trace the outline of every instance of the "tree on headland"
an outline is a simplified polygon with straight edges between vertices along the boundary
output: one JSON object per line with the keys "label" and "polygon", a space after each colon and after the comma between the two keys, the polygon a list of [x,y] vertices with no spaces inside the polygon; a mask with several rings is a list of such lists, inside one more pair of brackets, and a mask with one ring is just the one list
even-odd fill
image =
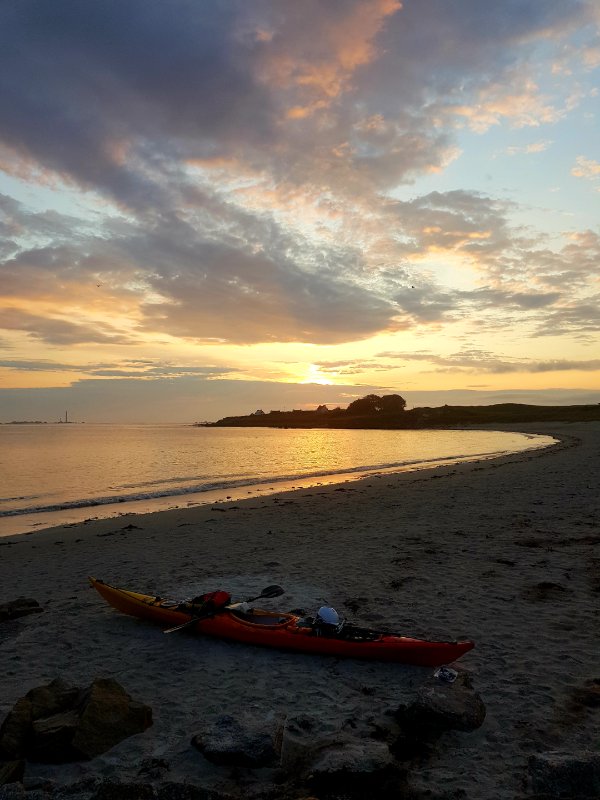
{"label": "tree on headland", "polygon": [[397,414],[404,411],[406,406],[406,400],[399,395],[395,394],[380,396],[373,394],[369,394],[350,403],[347,408],[347,413],[355,415]]}

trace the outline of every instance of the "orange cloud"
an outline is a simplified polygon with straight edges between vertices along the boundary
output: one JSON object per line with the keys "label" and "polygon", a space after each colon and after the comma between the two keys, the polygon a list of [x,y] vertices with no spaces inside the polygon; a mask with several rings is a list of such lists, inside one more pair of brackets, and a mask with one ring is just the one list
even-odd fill
{"label": "orange cloud", "polygon": [[21,180],[30,183],[47,186],[54,188],[60,184],[68,181],[68,177],[64,175],[60,175],[56,172],[42,166],[35,160],[22,154],[16,149],[0,143],[0,171],[10,176]]}
{"label": "orange cloud", "polygon": [[358,68],[374,61],[378,55],[374,40],[387,18],[402,8],[400,0],[372,0],[352,6],[348,5],[345,15],[339,13],[328,19],[322,20],[319,30],[310,29],[310,42],[307,36],[299,36],[297,31],[284,31],[278,38],[278,42],[273,38],[269,43],[273,47],[267,47],[262,66],[261,79],[270,85],[290,92],[298,97],[284,115],[289,119],[300,119],[311,116],[317,111],[325,108],[348,87],[352,75]]}
{"label": "orange cloud", "polygon": [[595,180],[600,178],[600,162],[580,156],[576,157],[576,166],[571,169],[571,175],[591,180]]}
{"label": "orange cloud", "polygon": [[457,105],[448,107],[450,112],[466,119],[468,126],[477,133],[484,133],[491,127],[507,119],[515,128],[528,127],[537,127],[543,124],[554,123],[564,116],[567,108],[571,108],[577,102],[577,98],[569,99],[565,109],[559,109],[550,104],[547,98],[540,93],[537,84],[529,78],[520,79],[516,76],[511,82],[514,87],[512,91],[506,91],[506,84],[495,84],[480,92],[477,102],[471,105]]}

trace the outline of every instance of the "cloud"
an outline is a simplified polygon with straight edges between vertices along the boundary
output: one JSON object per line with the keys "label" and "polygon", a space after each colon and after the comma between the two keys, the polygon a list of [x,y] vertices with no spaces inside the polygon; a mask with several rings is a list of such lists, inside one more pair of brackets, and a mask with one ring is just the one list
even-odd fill
{"label": "cloud", "polygon": [[[201,4],[189,0],[82,3],[77,0],[24,0],[0,5],[0,162],[11,174],[35,185],[65,184],[89,195],[87,213],[32,212],[9,198],[0,199],[0,263],[7,327],[52,345],[92,342],[128,345],[155,334],[216,343],[303,342],[334,344],[367,338],[373,334],[463,318],[474,308],[519,309],[535,316],[560,303],[564,286],[589,282],[581,243],[556,254],[509,225],[509,205],[472,191],[434,192],[407,203],[391,199],[389,190],[443,167],[459,154],[455,138],[457,117],[479,128],[505,121],[518,125],[557,119],[571,109],[564,86],[559,96],[544,97],[530,68],[532,47],[542,42],[551,58],[569,32],[589,23],[589,3],[515,0],[491,8],[475,0],[448,5],[444,0],[402,4],[396,0],[350,0]],[[477,270],[485,290],[469,294],[444,287],[429,273],[414,279],[420,256],[463,257]],[[578,313],[586,329],[590,303],[583,297],[569,298],[574,314],[561,322],[573,330]]]}
{"label": "cloud", "polygon": [[480,374],[538,373],[572,371],[595,372],[600,370],[600,359],[580,360],[557,359],[539,360],[520,358],[511,358],[501,357],[484,350],[472,349],[445,356],[438,355],[431,352],[401,352],[387,351],[378,353],[377,357],[389,359],[394,358],[404,362],[412,362],[416,361],[433,365],[435,372],[467,373]]}
{"label": "cloud", "polygon": [[561,333],[568,333],[585,340],[594,334],[600,331],[600,294],[588,297],[586,302],[572,303],[556,309],[541,321],[537,331],[537,336],[555,336]]}
{"label": "cloud", "polygon": [[472,105],[448,105],[447,112],[464,119],[469,127],[476,133],[485,133],[490,127],[501,124],[505,119],[513,128],[536,127],[555,123],[565,116],[572,106],[572,102],[568,102],[561,107],[557,107],[550,102],[548,98],[540,93],[539,86],[529,77],[516,69],[513,74],[507,76],[508,80],[497,83],[493,83],[482,89]]}
{"label": "cloud", "polygon": [[[487,94],[486,114],[511,115],[510,102],[499,97],[512,76],[524,81],[522,65],[529,56],[528,44],[586,21],[585,5],[551,0],[534,9],[527,0],[513,0],[494,10],[494,25],[490,25],[489,10],[470,0],[448,7],[444,0],[431,0],[426,17],[418,4],[386,0],[354,0],[295,3],[289,0],[248,5],[228,2],[211,7],[183,0],[168,3],[108,0],[89,9],[75,0],[56,0],[51,9],[43,0],[23,0],[18,5],[4,4],[0,13],[0,101],[4,110],[0,124],[0,140],[26,162],[107,194],[139,213],[173,208],[179,196],[177,166],[183,158],[239,157],[276,177],[304,183],[313,178],[337,189],[367,182],[379,186],[408,177],[417,169],[436,168],[446,156],[450,140],[432,122],[451,96],[457,108],[469,108],[465,100]],[[539,114],[534,85],[525,83],[519,114]],[[492,89],[489,73],[493,63],[497,89]],[[364,124],[379,117],[379,128]]]}
{"label": "cloud", "polygon": [[386,372],[392,369],[397,369],[397,365],[386,363],[371,359],[372,360],[355,360],[327,361],[317,362],[315,365],[318,369],[320,373],[334,375],[355,375],[362,374],[366,372]]}
{"label": "cloud", "polygon": [[231,366],[219,366],[209,365],[203,366],[183,365],[147,360],[129,360],[113,363],[72,363],[58,362],[47,359],[30,360],[16,359],[0,360],[0,368],[17,371],[32,372],[60,373],[71,372],[79,375],[107,378],[127,378],[145,380],[154,380],[168,378],[179,378],[189,376],[195,376],[209,379],[220,378],[239,372],[238,368]]}
{"label": "cloud", "polygon": [[576,177],[582,178],[593,181],[597,181],[600,180],[600,162],[579,155],[576,159],[576,165],[571,170],[571,174]]}
{"label": "cloud", "polygon": [[159,275],[152,279],[152,285],[166,300],[144,305],[145,325],[149,330],[162,330],[178,336],[202,339],[218,338],[230,342],[293,341],[331,343],[366,337],[389,326],[395,311],[394,305],[383,297],[340,279],[326,263],[315,273],[307,272],[286,258],[275,259],[263,254],[251,254],[225,247],[207,245],[196,254],[203,276],[200,280],[197,270],[179,271],[175,280]]}
{"label": "cloud", "polygon": [[553,143],[551,140],[544,140],[542,141],[534,142],[521,146],[510,146],[506,148],[505,153],[511,156],[521,154],[527,154],[538,153],[546,151]]}
{"label": "cloud", "polygon": [[88,343],[95,343],[128,345],[136,343],[134,339],[125,335],[109,324],[100,322],[94,324],[73,322],[63,319],[46,316],[41,316],[16,308],[5,307],[0,309],[0,326],[6,330],[26,331],[33,339],[42,341],[48,344],[61,346]]}

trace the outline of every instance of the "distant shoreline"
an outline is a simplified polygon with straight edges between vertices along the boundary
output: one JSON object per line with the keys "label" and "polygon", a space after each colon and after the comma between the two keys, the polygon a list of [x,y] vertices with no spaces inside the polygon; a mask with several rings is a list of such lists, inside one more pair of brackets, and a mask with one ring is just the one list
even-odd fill
{"label": "distant shoreline", "polygon": [[287,411],[273,410],[266,412],[258,411],[248,415],[226,417],[212,423],[195,423],[195,427],[253,427],[351,429],[380,429],[389,430],[432,429],[495,424],[562,423],[600,421],[600,405],[542,406],[518,404],[497,404],[488,406],[449,406],[417,408],[391,413],[354,414],[339,408],[331,410],[323,406],[311,411],[299,410]]}

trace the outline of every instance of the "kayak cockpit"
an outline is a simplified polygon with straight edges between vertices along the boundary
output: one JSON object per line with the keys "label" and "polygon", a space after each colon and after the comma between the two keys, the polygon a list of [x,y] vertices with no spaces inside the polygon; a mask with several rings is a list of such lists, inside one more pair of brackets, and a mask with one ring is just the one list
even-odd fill
{"label": "kayak cockpit", "polygon": [[296,619],[295,615],[285,614],[280,614],[255,610],[244,611],[235,609],[230,609],[229,614],[237,620],[254,625],[265,626],[286,626]]}

